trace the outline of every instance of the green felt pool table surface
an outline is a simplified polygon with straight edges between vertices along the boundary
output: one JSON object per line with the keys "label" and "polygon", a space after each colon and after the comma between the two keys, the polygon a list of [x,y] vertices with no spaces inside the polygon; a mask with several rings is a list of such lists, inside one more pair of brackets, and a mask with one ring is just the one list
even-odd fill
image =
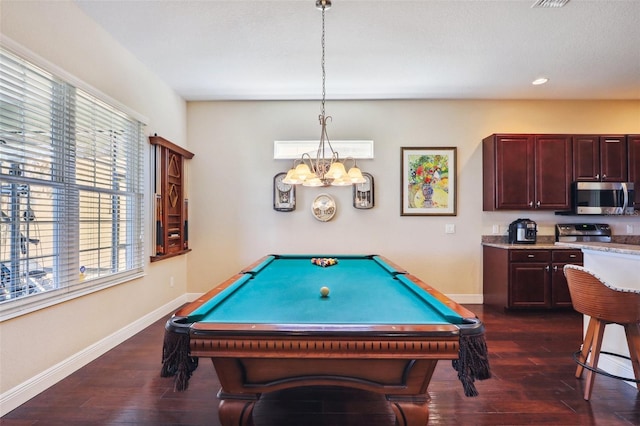
{"label": "green felt pool table surface", "polygon": [[[378,256],[333,256],[338,261],[335,265],[323,267],[310,262],[315,256],[281,255],[266,257],[223,291],[208,300],[190,314],[191,321],[205,323],[356,324],[461,324],[464,320],[461,315],[445,305],[408,278],[406,273]],[[320,291],[324,285],[330,289],[329,297],[322,297]]]}

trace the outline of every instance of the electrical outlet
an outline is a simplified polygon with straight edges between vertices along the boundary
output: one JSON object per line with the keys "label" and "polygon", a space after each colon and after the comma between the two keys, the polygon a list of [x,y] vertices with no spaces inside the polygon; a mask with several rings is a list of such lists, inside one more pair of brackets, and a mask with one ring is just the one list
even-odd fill
{"label": "electrical outlet", "polygon": [[632,224],[627,224],[626,227],[626,233],[629,234],[633,234],[634,231],[633,226]]}
{"label": "electrical outlet", "polygon": [[450,234],[456,233],[455,232],[455,224],[446,224],[445,227],[445,233]]}
{"label": "electrical outlet", "polygon": [[500,234],[500,225],[496,224],[495,223],[492,227],[492,233],[495,234]]}

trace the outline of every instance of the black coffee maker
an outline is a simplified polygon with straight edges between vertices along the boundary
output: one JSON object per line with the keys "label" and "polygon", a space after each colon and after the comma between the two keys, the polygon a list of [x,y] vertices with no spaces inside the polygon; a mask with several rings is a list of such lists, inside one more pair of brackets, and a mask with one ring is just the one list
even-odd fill
{"label": "black coffee maker", "polygon": [[510,244],[536,244],[537,228],[537,224],[533,221],[527,218],[519,218],[511,223],[509,226],[508,240]]}

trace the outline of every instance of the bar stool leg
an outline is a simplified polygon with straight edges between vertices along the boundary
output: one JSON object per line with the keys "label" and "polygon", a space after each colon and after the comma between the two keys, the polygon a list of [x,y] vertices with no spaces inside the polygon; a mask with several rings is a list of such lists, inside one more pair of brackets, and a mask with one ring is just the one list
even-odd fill
{"label": "bar stool leg", "polygon": [[[594,369],[597,367],[600,354],[606,322],[597,319],[594,329],[592,348],[589,361],[587,364]],[[588,369],[586,379],[584,395],[584,400],[589,400],[592,392],[596,374],[594,371]]]}
{"label": "bar stool leg", "polygon": [[[583,342],[581,353],[578,359],[581,363],[586,363],[591,349],[597,319],[590,318]],[[575,374],[575,378],[581,378],[584,368],[582,365],[578,364]]]}
{"label": "bar stool leg", "polygon": [[[640,381],[640,323],[635,323],[631,324],[627,324],[624,326],[631,360],[634,372],[635,379]],[[637,382],[636,385],[640,392],[640,382]]]}

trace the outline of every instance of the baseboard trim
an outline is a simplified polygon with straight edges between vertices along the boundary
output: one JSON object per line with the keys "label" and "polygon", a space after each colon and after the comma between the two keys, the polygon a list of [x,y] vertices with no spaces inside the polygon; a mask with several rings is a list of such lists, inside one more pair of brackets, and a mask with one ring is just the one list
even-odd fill
{"label": "baseboard trim", "polygon": [[446,296],[453,300],[459,304],[476,304],[480,305],[483,304],[483,294],[449,294]]}
{"label": "baseboard trim", "polygon": [[183,296],[185,297],[185,302],[190,302],[194,301],[205,293],[187,293]]}
{"label": "baseboard trim", "polygon": [[[631,361],[601,353],[598,363],[598,368],[608,373],[619,377],[634,378],[634,373]],[[631,386],[636,387],[636,383],[629,381],[623,381]],[[586,369],[582,375],[586,377]]]}
{"label": "baseboard trim", "polygon": [[184,294],[135,321],[129,325],[108,336],[46,370],[0,395],[0,418],[84,366],[128,339],[171,312],[176,310],[190,299],[191,294]]}

